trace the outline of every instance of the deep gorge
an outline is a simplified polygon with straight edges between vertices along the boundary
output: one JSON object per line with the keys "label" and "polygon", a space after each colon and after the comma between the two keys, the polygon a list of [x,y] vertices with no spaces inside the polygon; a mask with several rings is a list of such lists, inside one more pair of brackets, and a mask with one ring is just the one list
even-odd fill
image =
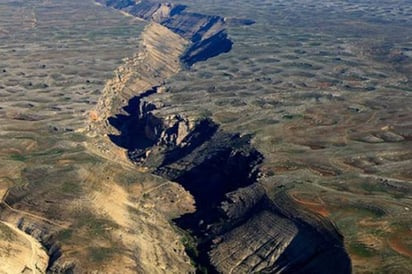
{"label": "deep gorge", "polygon": [[[351,273],[350,260],[343,246],[343,238],[330,221],[322,217],[311,214],[296,205],[281,189],[275,193],[268,193],[260,179],[266,177],[258,168],[264,158],[250,143],[252,136],[224,131],[208,117],[188,117],[181,113],[161,115],[162,107],[151,101],[154,94],[158,95],[161,86],[155,85],[136,94],[128,94],[128,101],[118,113],[110,113],[106,122],[119,133],[110,132],[109,137],[114,144],[127,150],[128,158],[137,165],[148,168],[152,173],[180,184],[193,195],[196,202],[196,212],[184,215],[173,221],[181,228],[189,232],[195,241],[195,247],[191,246],[187,247],[187,251],[196,265],[198,273],[205,270],[210,273],[249,272],[272,273],[329,273],[331,268],[340,273]],[[184,6],[143,1],[136,3],[129,1],[100,1],[106,5],[126,12],[143,19],[160,24],[175,33],[188,40],[189,44],[180,57],[181,67],[189,67],[196,62],[205,60],[230,50],[233,45],[225,32],[225,20],[219,17],[185,12]],[[162,42],[157,40],[153,47],[161,52]],[[246,20],[246,25],[254,22]]]}
{"label": "deep gorge", "polygon": [[[150,168],[152,173],[179,183],[194,196],[196,203],[196,212],[184,215],[174,221],[177,225],[191,234],[197,242],[196,247],[189,246],[187,251],[201,272],[207,269],[208,273],[224,273],[229,270],[218,261],[222,252],[233,252],[224,246],[227,238],[229,243],[233,241],[246,248],[248,242],[240,235],[253,233],[252,241],[260,242],[265,239],[265,244],[249,251],[256,257],[253,261],[253,267],[264,273],[282,272],[287,273],[326,273],[333,267],[339,266],[339,273],[350,273],[350,261],[343,247],[343,238],[330,221],[310,214],[299,208],[295,208],[289,197],[281,191],[270,198],[259,180],[259,176],[265,176],[258,170],[264,156],[250,145],[250,136],[241,136],[236,133],[228,133],[220,129],[218,125],[206,117],[192,123],[186,118],[178,115],[165,118],[157,117],[152,113],[157,107],[147,102],[156,91],[156,87],[131,99],[128,106],[124,108],[129,115],[122,114],[109,118],[110,123],[119,130],[120,135],[111,135],[112,142],[128,150],[129,159],[138,165]],[[262,226],[269,230],[260,232]],[[268,220],[273,227],[267,227]],[[297,253],[302,254],[292,260]],[[274,256],[270,261],[266,257]]]}

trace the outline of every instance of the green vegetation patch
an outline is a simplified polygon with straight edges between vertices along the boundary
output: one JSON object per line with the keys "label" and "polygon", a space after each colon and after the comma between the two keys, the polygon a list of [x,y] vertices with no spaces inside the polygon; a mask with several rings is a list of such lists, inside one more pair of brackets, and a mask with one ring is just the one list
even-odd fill
{"label": "green vegetation patch", "polygon": [[16,153],[15,153],[13,154],[12,154],[9,156],[11,160],[16,161],[25,162],[28,158],[24,155]]}
{"label": "green vegetation patch", "polygon": [[180,240],[184,247],[185,247],[185,251],[190,258],[197,258],[199,255],[199,253],[197,249],[197,245],[195,240],[192,236],[188,234],[184,234]]}
{"label": "green vegetation patch", "polygon": [[24,162],[33,158],[40,157],[45,157],[43,156],[50,157],[63,155],[62,154],[66,151],[60,148],[52,148],[52,149],[41,151],[25,155],[18,153],[14,153],[9,155],[9,158],[12,160],[17,161]]}
{"label": "green vegetation patch", "polygon": [[372,249],[365,245],[366,244],[355,242],[357,243],[354,243],[350,244],[349,248],[351,253],[355,254],[362,257],[372,257],[376,255],[377,254],[375,250]]}
{"label": "green vegetation patch", "polygon": [[77,183],[75,182],[65,181],[62,185],[61,187],[61,191],[65,194],[80,194],[82,191],[82,189],[78,182]]}
{"label": "green vegetation patch", "polygon": [[98,237],[108,239],[110,238],[110,231],[113,229],[118,228],[118,225],[112,221],[106,218],[94,215],[89,211],[84,209],[76,214],[76,223],[78,227],[86,229],[88,236],[93,237]]}
{"label": "green vegetation patch", "polygon": [[64,242],[65,242],[71,239],[73,234],[73,231],[70,229],[65,229],[61,231],[56,235],[57,240]]}
{"label": "green vegetation patch", "polygon": [[88,248],[89,257],[92,262],[99,263],[107,260],[112,258],[118,251],[118,248],[95,247],[94,247],[89,247],[91,248]]}
{"label": "green vegetation patch", "polygon": [[8,241],[12,241],[16,239],[16,237],[13,231],[8,226],[1,223],[0,224],[0,239]]}
{"label": "green vegetation patch", "polygon": [[283,117],[281,118],[288,120],[296,119],[301,118],[303,118],[303,115],[299,114],[285,114],[281,116]]}
{"label": "green vegetation patch", "polygon": [[171,223],[171,225],[176,231],[179,235],[181,235],[180,241],[183,245],[185,249],[186,254],[188,255],[191,261],[191,264],[195,267],[197,271],[195,272],[200,273],[207,273],[207,268],[203,266],[198,264],[196,261],[198,260],[199,256],[199,251],[197,247],[197,243],[196,238],[191,235],[190,231],[186,231],[180,228],[173,223]]}
{"label": "green vegetation patch", "polygon": [[371,183],[365,182],[360,185],[362,189],[370,193],[373,192],[387,192],[387,188],[382,184],[375,182]]}

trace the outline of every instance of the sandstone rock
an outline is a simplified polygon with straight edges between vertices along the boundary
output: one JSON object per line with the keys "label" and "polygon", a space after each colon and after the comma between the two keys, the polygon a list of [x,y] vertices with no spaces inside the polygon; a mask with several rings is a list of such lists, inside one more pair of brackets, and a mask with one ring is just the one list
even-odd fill
{"label": "sandstone rock", "polygon": [[220,207],[222,211],[226,218],[234,220],[239,219],[246,215],[250,211],[260,202],[265,195],[265,190],[261,185],[257,184],[252,184],[251,186],[239,189],[233,192],[226,194],[226,199],[222,203]]}
{"label": "sandstone rock", "polygon": [[[122,10],[142,19],[152,21],[142,36],[141,52],[121,70],[121,77],[110,84],[98,108],[117,131],[111,131],[110,140],[128,151],[129,158],[137,164],[149,168],[155,174],[179,183],[192,194],[196,202],[197,212],[183,216],[175,220],[180,227],[192,231],[199,241],[198,249],[199,255],[193,259],[210,269],[225,273],[240,273],[257,272],[270,273],[279,272],[292,273],[325,272],[335,262],[342,274],[350,272],[350,261],[343,247],[342,238],[334,226],[326,220],[310,214],[293,204],[284,196],[269,197],[265,190],[257,181],[259,166],[264,157],[250,144],[250,137],[222,131],[211,119],[203,118],[196,121],[182,113],[173,115],[162,113],[161,105],[151,99],[165,79],[176,73],[183,64],[189,66],[230,50],[233,45],[224,29],[228,21],[220,17],[186,12],[183,6],[146,1],[132,3],[121,0],[103,1],[109,6]],[[130,103],[122,108],[118,101],[119,96]],[[231,19],[232,23],[251,25],[252,21],[238,21]],[[323,263],[332,256],[330,262]]]}

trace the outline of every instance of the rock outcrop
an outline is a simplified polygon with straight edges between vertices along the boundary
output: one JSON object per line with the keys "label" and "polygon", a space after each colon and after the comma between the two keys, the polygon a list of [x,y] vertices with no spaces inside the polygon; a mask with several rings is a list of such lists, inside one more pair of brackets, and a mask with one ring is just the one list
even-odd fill
{"label": "rock outcrop", "polygon": [[259,180],[259,165],[264,157],[250,145],[250,137],[224,132],[211,120],[207,118],[192,120],[181,115],[157,116],[160,110],[154,103],[150,103],[150,96],[156,92],[155,88],[132,99],[125,108],[129,115],[117,115],[108,120],[121,134],[110,138],[118,145],[128,150],[129,159],[136,164],[150,169],[152,173],[179,183],[194,196],[197,209],[195,213],[184,215],[174,221],[182,228],[191,231],[198,242],[197,253],[193,258],[199,268],[206,267],[210,272],[229,273],[261,272],[266,273],[326,273],[335,266],[342,273],[350,273],[350,261],[343,246],[343,238],[331,222],[324,218],[310,213],[299,207],[283,191],[269,196]]}
{"label": "rock outcrop", "polygon": [[145,29],[141,36],[141,41],[139,46],[139,50],[135,55],[129,59],[115,71],[115,77],[107,82],[102,95],[93,113],[93,118],[90,125],[95,133],[100,135],[112,132],[110,128],[106,126],[106,121],[110,116],[124,112],[122,109],[130,99],[139,94],[152,89],[152,87],[161,85],[165,80],[175,74],[180,70],[181,66],[179,59],[183,53],[187,44],[186,40],[168,29],[156,23],[150,23]]}
{"label": "rock outcrop", "polygon": [[[107,122],[109,117],[127,113],[122,107],[134,97],[156,87],[161,87],[165,80],[176,74],[181,68],[190,66],[197,62],[202,61],[228,51],[232,48],[232,43],[226,32],[226,19],[222,17],[189,12],[185,11],[186,6],[152,1],[112,0],[96,0],[102,5],[116,9],[148,22],[147,26],[141,36],[138,52],[115,71],[115,76],[112,80],[108,81],[95,109],[90,112],[89,135],[93,136],[112,135],[118,132]],[[117,157],[117,153],[110,153],[115,149],[105,140],[99,140],[94,146],[105,152],[109,158]],[[236,20],[245,26],[254,22],[250,20]],[[183,130],[182,123],[179,130]]]}
{"label": "rock outcrop", "polygon": [[328,273],[332,266],[340,269],[340,273],[350,273],[350,260],[344,249],[342,237],[330,222],[318,216],[311,215],[280,194],[269,194],[259,181],[259,166],[264,157],[250,143],[251,137],[223,131],[215,122],[208,118],[191,117],[183,113],[162,113],[162,104],[153,99],[163,88],[163,81],[173,75],[183,66],[187,66],[231,50],[232,44],[225,30],[225,24],[253,24],[250,20],[226,20],[220,17],[187,12],[184,6],[146,1],[137,2],[126,0],[98,0],[103,4],[151,22],[143,34],[139,53],[116,71],[117,76],[107,86],[96,110],[99,119],[90,125],[96,136],[107,134],[111,142],[126,151],[129,159],[134,163],[166,179],[177,182],[194,196],[197,212],[184,215],[174,221],[178,226],[191,232],[197,245],[187,247],[187,251],[199,269],[206,268],[209,272],[234,273],[259,272],[266,273]]}
{"label": "rock outcrop", "polygon": [[[116,9],[121,10],[134,16],[151,22],[155,22],[167,28],[190,42],[190,44],[183,55],[180,58],[183,63],[190,66],[199,61],[203,61],[220,54],[230,51],[233,43],[229,38],[225,30],[225,19],[221,17],[189,12],[185,11],[186,6],[182,5],[176,5],[169,3],[164,3],[148,1],[141,1],[137,2],[130,0],[98,0],[99,3]],[[247,20],[238,20],[239,23],[249,24],[254,21]]]}
{"label": "rock outcrop", "polygon": [[351,273],[350,260],[343,247],[341,235],[328,220],[312,215],[301,208],[297,209],[291,200],[283,191],[269,198],[259,184],[254,184],[249,187],[241,189],[227,195],[227,201],[223,202],[220,208],[224,214],[227,228],[218,230],[219,232],[212,241],[211,249],[209,254],[212,265],[221,273],[244,273],[248,272],[271,273],[328,273],[332,269],[339,273]]}

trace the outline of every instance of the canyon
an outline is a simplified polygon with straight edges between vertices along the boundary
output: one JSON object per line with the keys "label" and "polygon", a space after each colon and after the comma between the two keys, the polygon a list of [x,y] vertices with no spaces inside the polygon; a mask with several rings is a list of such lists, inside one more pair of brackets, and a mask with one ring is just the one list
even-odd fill
{"label": "canyon", "polygon": [[[0,50],[3,77],[0,82],[1,103],[0,190],[0,258],[8,263],[0,271],[30,273],[166,273],[331,273],[371,272],[406,273],[410,269],[411,147],[410,85],[407,78],[411,70],[409,39],[398,36],[409,28],[410,12],[408,8],[387,13],[388,2],[377,8],[366,0],[359,3],[332,1],[327,8],[319,0],[309,4],[302,1],[262,1],[258,9],[252,0],[205,3],[201,1],[172,1],[168,2],[120,0],[78,1],[71,3],[33,1],[6,2],[0,9],[5,28],[0,30],[0,39],[8,42]],[[353,29],[354,20],[364,23]],[[376,33],[385,39],[376,41]],[[335,12],[330,18],[328,8]]]}
{"label": "canyon", "polygon": [[[321,217],[315,218],[303,209],[289,208],[294,202],[277,203],[278,193],[268,198],[265,188],[259,183],[258,176],[266,176],[258,170],[264,156],[250,145],[250,136],[242,136],[238,133],[228,133],[219,129],[219,125],[207,118],[186,116],[182,113],[163,116],[162,109],[151,97],[166,87],[154,86],[147,90],[135,89],[146,86],[140,83],[130,85],[129,81],[148,80],[147,76],[141,78],[142,66],[147,66],[156,72],[160,68],[167,68],[169,63],[190,66],[199,61],[205,60],[230,50],[232,44],[224,30],[224,19],[217,16],[208,16],[184,12],[185,6],[147,2],[140,3],[107,1],[105,4],[151,22],[142,35],[144,37],[141,48],[150,50],[139,55],[132,68],[140,77],[125,75],[118,71],[119,82],[114,89],[116,95],[104,95],[105,106],[101,103],[96,111],[98,117],[109,117],[105,120],[121,134],[110,134],[109,138],[116,145],[126,149],[129,159],[138,165],[149,169],[152,173],[180,184],[193,196],[196,204],[196,212],[185,215],[175,220],[178,226],[192,233],[194,246],[185,248],[199,270],[224,273],[265,272],[326,272],[332,267],[336,267],[342,273],[349,273],[351,269],[349,257],[345,251],[341,235],[329,221]],[[182,51],[164,50],[165,45],[180,43],[188,47]],[[159,84],[179,68],[174,67],[158,74]],[[147,40],[145,35],[153,35],[159,23],[164,27],[160,35]],[[129,103],[119,111],[118,95]],[[164,38],[178,34],[174,41],[165,42]],[[294,257],[301,254],[292,261],[286,258]],[[127,90],[135,90],[132,95]]]}

